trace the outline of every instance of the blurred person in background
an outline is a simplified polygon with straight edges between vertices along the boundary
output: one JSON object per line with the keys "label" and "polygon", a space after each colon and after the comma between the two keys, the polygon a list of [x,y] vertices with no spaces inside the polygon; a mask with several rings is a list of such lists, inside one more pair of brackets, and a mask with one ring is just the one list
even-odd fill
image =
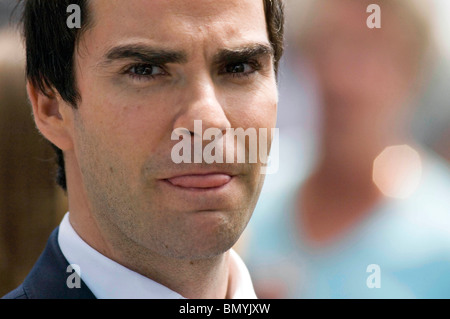
{"label": "blurred person in background", "polygon": [[54,153],[49,144],[36,131],[26,93],[24,64],[25,56],[19,33],[15,29],[0,29],[0,210],[0,295],[4,295],[19,285],[24,279],[45,246],[49,234],[58,224],[62,217],[61,213],[67,210],[64,196],[53,180],[54,160]]}
{"label": "blurred person in background", "polygon": [[[423,1],[368,1],[334,0],[314,2],[299,42],[304,56],[315,71],[322,114],[314,167],[306,179],[302,174],[297,176],[297,182],[279,180],[279,174],[267,177],[266,182],[271,191],[263,191],[251,222],[240,247],[253,278],[257,294],[261,298],[450,298],[450,172],[446,162],[414,140],[409,130],[416,97],[425,83],[432,44],[432,32]],[[366,10],[370,3],[376,3],[381,7],[382,29],[369,29],[366,23],[369,14]],[[281,170],[297,173],[302,157],[292,146],[289,159],[280,158]]]}

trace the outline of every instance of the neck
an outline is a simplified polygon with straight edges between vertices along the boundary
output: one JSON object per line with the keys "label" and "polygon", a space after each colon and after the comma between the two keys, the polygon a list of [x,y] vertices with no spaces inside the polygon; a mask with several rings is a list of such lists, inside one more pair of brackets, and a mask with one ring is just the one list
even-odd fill
{"label": "neck", "polygon": [[[408,121],[403,113],[396,116],[392,113],[387,117],[386,112],[391,112],[389,107],[377,107],[376,105],[360,106],[345,105],[337,103],[333,105],[327,105],[324,109],[328,110],[324,113],[323,126],[319,143],[320,146],[319,151],[320,156],[317,170],[330,169],[337,171],[342,171],[342,175],[345,175],[350,171],[348,170],[366,172],[371,169],[374,159],[388,146],[407,144],[412,140],[408,133],[407,125]],[[357,112],[351,112],[359,108],[364,108],[375,111],[371,113],[369,112],[358,115]],[[385,117],[392,119],[387,121]],[[345,115],[346,111],[350,114]]]}
{"label": "neck", "polygon": [[329,243],[358,224],[359,221],[370,212],[372,207],[381,200],[382,196],[380,192],[372,181],[372,170],[370,166],[363,163],[358,163],[358,166],[336,164],[336,161],[330,161],[325,158],[319,164],[301,189],[298,205],[300,214],[299,219],[302,225],[304,236],[314,245],[322,246]]}
{"label": "neck", "polygon": [[361,196],[366,192],[370,194],[374,192],[374,186],[372,178],[374,161],[379,154],[387,147],[395,145],[411,144],[411,139],[401,125],[392,124],[388,125],[375,119],[362,124],[358,123],[352,126],[346,125],[348,123],[331,124],[325,125],[321,136],[318,161],[311,178],[323,189],[339,185],[339,191],[354,196]]}
{"label": "neck", "polygon": [[103,225],[93,216],[91,206],[87,201],[87,193],[76,185],[82,185],[79,175],[73,172],[77,169],[67,165],[65,170],[68,177],[68,193],[70,217],[70,223],[79,236],[88,244],[103,255],[127,268],[153,280],[187,298],[192,299],[223,299],[227,297],[230,263],[229,253],[227,252],[214,257],[196,260],[180,259],[160,255],[134,242],[122,233],[116,226],[111,224],[105,225],[108,221],[102,220]]}
{"label": "neck", "polygon": [[374,119],[361,123],[354,119],[339,121],[334,118],[325,118],[320,142],[319,157],[315,168],[302,189],[300,204],[300,210],[306,230],[312,240],[317,243],[324,243],[354,226],[384,197],[373,182],[373,166],[375,158],[387,147],[394,145],[408,144],[410,139],[397,128],[401,126],[391,124],[387,126],[384,122]]}
{"label": "neck", "polygon": [[227,298],[228,285],[230,264],[229,253],[225,253],[214,257],[199,260],[179,259],[173,258],[169,256],[162,256],[154,253],[133,243],[127,242],[127,249],[122,249],[116,246],[116,253],[109,257],[120,263],[126,267],[155,281],[189,299],[223,299]]}
{"label": "neck", "polygon": [[[117,229],[113,237],[100,230],[97,222],[85,217],[85,212],[69,206],[70,212],[70,221],[74,229],[85,242],[108,258],[166,287],[188,299],[223,299],[227,297],[230,261],[228,252],[211,258],[197,260],[179,259],[168,256],[163,256],[141,246],[122,235],[116,236],[121,231]],[[102,229],[115,229],[109,224],[108,228],[102,227]],[[89,224],[83,221],[91,220]]]}

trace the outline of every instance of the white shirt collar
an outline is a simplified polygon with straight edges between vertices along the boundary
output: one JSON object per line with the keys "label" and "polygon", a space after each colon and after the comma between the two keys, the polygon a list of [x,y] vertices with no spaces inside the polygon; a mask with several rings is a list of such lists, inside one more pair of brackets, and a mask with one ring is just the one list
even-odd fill
{"label": "white shirt collar", "polygon": [[[62,253],[70,264],[79,266],[80,273],[78,274],[84,282],[98,299],[184,299],[184,297],[164,286],[119,264],[103,255],[90,246],[76,233],[69,221],[69,212],[64,217],[59,227],[58,242]],[[231,263],[229,288],[234,299],[255,299],[256,297],[250,276],[247,268],[242,260],[234,250],[230,250],[230,259]]]}

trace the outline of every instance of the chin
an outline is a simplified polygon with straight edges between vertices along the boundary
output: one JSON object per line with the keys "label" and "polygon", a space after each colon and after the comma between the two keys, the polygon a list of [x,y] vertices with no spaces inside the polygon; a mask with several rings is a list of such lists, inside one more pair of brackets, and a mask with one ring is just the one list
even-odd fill
{"label": "chin", "polygon": [[219,241],[217,237],[213,239],[207,238],[201,242],[195,241],[186,241],[180,244],[176,247],[165,247],[164,253],[166,257],[170,257],[175,259],[184,260],[190,260],[192,261],[209,259],[217,257],[225,253],[233,247],[238,238],[230,240],[229,238]]}
{"label": "chin", "polygon": [[[184,231],[184,235],[179,237],[177,241],[171,245],[164,246],[172,257],[180,259],[201,260],[216,257],[226,252],[233,247],[241,235],[245,227],[242,223],[231,223],[221,218],[214,218],[213,214],[222,215],[218,213],[208,213],[211,215],[203,216],[202,222],[198,224],[189,223]],[[205,211],[199,214],[206,214]]]}

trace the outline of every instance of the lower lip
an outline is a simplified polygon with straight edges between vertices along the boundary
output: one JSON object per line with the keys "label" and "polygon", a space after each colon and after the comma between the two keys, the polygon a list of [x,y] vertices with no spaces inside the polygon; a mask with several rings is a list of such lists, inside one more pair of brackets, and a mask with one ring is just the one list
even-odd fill
{"label": "lower lip", "polygon": [[195,191],[201,191],[216,190],[221,188],[229,184],[233,177],[225,174],[210,174],[206,175],[191,175],[181,176],[165,180],[166,182],[175,187],[186,190]]}

